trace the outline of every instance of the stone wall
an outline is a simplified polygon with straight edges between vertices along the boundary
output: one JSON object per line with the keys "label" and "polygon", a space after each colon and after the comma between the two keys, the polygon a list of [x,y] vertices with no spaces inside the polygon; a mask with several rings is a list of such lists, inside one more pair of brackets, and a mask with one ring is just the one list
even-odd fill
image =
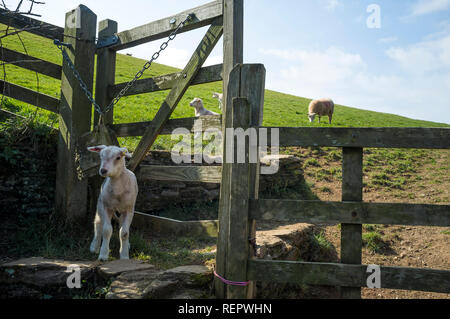
{"label": "stone wall", "polygon": [[[184,204],[196,202],[210,202],[219,199],[220,184],[192,182],[141,181],[138,180],[139,188],[139,193],[136,205],[136,210],[150,213],[164,208],[169,204]],[[303,177],[302,162],[299,158],[289,155],[279,155],[279,172],[273,175],[261,175],[260,182],[260,194],[272,189],[294,187],[303,182]],[[170,152],[166,151],[152,151],[143,162],[144,165],[176,165],[172,162]],[[274,156],[266,156],[261,161],[261,165],[270,165],[270,162],[274,160]],[[182,164],[195,166],[199,164]]]}

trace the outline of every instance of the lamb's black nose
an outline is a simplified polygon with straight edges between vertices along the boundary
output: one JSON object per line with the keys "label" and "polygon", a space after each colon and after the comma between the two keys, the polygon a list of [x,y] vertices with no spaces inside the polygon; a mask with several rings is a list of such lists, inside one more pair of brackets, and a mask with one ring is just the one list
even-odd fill
{"label": "lamb's black nose", "polygon": [[102,168],[100,171],[101,175],[104,175],[108,172],[107,169]]}

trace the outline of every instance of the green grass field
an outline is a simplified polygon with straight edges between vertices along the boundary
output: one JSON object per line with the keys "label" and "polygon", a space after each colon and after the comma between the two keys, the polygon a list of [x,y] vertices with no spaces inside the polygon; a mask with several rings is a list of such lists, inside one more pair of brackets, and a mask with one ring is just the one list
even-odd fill
{"label": "green grass field", "polygon": [[[273,91],[266,89],[265,96],[264,115],[263,126],[286,126],[290,127],[305,126],[328,126],[327,122],[310,124],[307,117],[307,109],[310,99],[294,96]],[[411,119],[395,115],[364,110],[340,105],[336,105],[333,126],[344,127],[450,127],[446,124]],[[124,123],[151,120],[166,96],[168,91],[157,92],[126,97],[121,100],[115,109],[114,118],[115,123]],[[61,54],[51,40],[24,32],[19,34],[1,39],[3,46],[21,52],[25,52],[24,45],[28,54],[51,62],[61,64],[62,60]],[[1,78],[6,74],[7,81],[27,87],[58,98],[60,94],[60,81],[43,75],[37,77],[36,73],[8,64],[0,68]],[[189,106],[189,102],[195,97],[203,98],[206,108],[219,112],[218,103],[212,96],[212,92],[222,92],[222,82],[214,83],[194,86],[189,89],[173,113],[172,118],[194,117],[194,110]],[[57,115],[9,98],[3,107],[26,116],[36,113],[36,118],[40,121],[57,127]],[[117,55],[116,83],[126,82],[132,78],[146,61],[121,54]],[[178,71],[178,69],[156,63],[144,74],[143,78],[151,77]],[[171,145],[170,136],[160,136],[152,148],[166,149]],[[120,142],[131,150],[135,148],[140,138],[121,138]],[[7,27],[1,24],[2,29]]]}

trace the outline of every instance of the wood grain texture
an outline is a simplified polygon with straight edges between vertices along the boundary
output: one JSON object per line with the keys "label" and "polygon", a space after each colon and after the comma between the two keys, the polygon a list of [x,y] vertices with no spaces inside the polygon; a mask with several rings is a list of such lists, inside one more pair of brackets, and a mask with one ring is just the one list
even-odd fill
{"label": "wood grain texture", "polygon": [[[171,32],[175,30],[178,24],[183,21],[190,13],[193,17],[179,32],[179,34],[199,28],[209,25],[217,18],[222,16],[222,1],[214,1],[204,5],[184,11],[175,15],[152,22],[126,31],[119,32],[118,35],[119,39],[118,43],[108,47],[115,50],[120,50],[163,38],[169,36]],[[169,22],[173,19],[177,20],[173,25]]]}
{"label": "wood grain texture", "polygon": [[[243,282],[247,281],[247,263],[249,252],[248,232],[249,228],[248,216],[249,210],[250,180],[249,143],[247,142],[245,148],[245,163],[238,163],[237,158],[238,145],[236,140],[234,146],[234,154],[235,158],[231,167],[229,202],[229,236],[227,242],[226,272],[225,273],[228,280],[239,282]],[[251,108],[246,98],[233,98],[233,120],[232,127],[246,129],[250,127],[251,119]],[[248,287],[235,286],[229,285],[227,288],[227,299],[243,299],[247,297],[247,293]]]}
{"label": "wood grain texture", "polygon": [[[125,94],[125,96],[140,94],[172,89],[179,79],[183,76],[183,71],[174,73],[138,80],[135,83]],[[222,63],[217,65],[209,66],[201,68],[198,73],[192,81],[190,85],[196,85],[219,81],[222,81]],[[125,87],[127,83],[120,83],[109,87],[109,96],[114,97]]]}
{"label": "wood grain texture", "polygon": [[[224,100],[224,106],[222,118],[223,161],[222,170],[222,178],[220,192],[218,217],[219,219],[219,229],[216,258],[216,272],[226,277],[226,268],[230,217],[229,210],[229,201],[231,190],[231,178],[232,164],[228,162],[228,155],[226,150],[227,141],[226,128],[232,128],[232,103],[233,97],[238,97],[240,88],[241,66],[239,65],[232,70],[228,79],[228,94]],[[224,299],[227,295],[225,284],[217,278],[215,278],[215,294],[217,298]]]}
{"label": "wood grain texture", "polygon": [[[97,58],[96,83],[95,102],[104,110],[111,102],[113,97],[110,97],[109,92],[109,87],[115,84],[116,55],[116,51],[107,48],[103,48],[97,51]],[[98,37],[100,39],[114,35],[118,29],[118,22],[108,19],[99,22],[99,27]],[[104,117],[104,124],[113,124],[113,119],[114,109],[111,109]],[[99,116],[98,112],[94,112],[94,125],[98,123]]]}
{"label": "wood grain texture", "polygon": [[[290,283],[317,285],[354,287],[356,288],[367,287],[367,279],[370,273],[367,273],[367,265],[360,265],[331,263],[309,262],[279,261],[257,260],[248,260],[248,279],[267,282]],[[443,270],[414,268],[381,266],[381,288],[394,289],[399,289],[445,293],[450,293],[450,271]]]}
{"label": "wood grain texture", "polygon": [[[77,144],[79,137],[91,130],[92,105],[85,95],[69,66],[65,63],[63,67],[61,86],[61,102],[59,108],[59,129],[56,186],[55,210],[68,222],[82,223],[87,216],[88,204],[87,200],[88,194],[88,180],[79,176],[78,165],[77,161],[80,153]],[[70,43],[72,47],[67,53],[90,91],[93,89],[93,77],[95,61],[95,43],[97,18],[95,14],[83,4],[66,14],[66,22],[72,17],[76,17],[77,21],[66,25],[64,42]]]}
{"label": "wood grain texture", "polygon": [[450,205],[407,204],[401,203],[379,203],[357,202],[340,202],[318,201],[265,199],[259,200],[252,200],[250,204],[251,218],[258,220],[287,222],[285,221],[311,223],[315,224],[322,223],[342,223],[365,224],[381,224],[419,226],[431,226],[450,227]]}
{"label": "wood grain texture", "polygon": [[183,71],[183,77],[179,79],[177,83],[172,89],[158,111],[153,120],[154,125],[147,128],[140,142],[134,152],[132,158],[129,163],[129,170],[135,170],[137,166],[138,166],[157,137],[163,126],[170,117],[176,107],[192,81],[222,35],[223,29],[221,18],[218,20],[214,20],[210,27],[198,46],[187,65]]}
{"label": "wood grain texture", "polygon": [[149,181],[153,180],[160,181],[170,181],[193,182],[216,183],[220,183],[222,174],[222,166],[163,166],[141,165],[137,173],[138,180],[143,181]]}
{"label": "wood grain texture", "polygon": [[305,127],[279,127],[280,141],[280,146],[316,146],[339,147],[360,147],[383,148],[408,148],[431,149],[450,149],[450,128],[395,128],[391,127],[379,128],[329,128],[325,127],[321,128]]}
{"label": "wood grain texture", "polygon": [[54,113],[58,113],[60,102],[60,100],[51,96],[41,93],[35,91],[12,83],[0,80],[0,94],[4,93],[4,95],[18,100],[41,108],[49,111]]}
{"label": "wood grain texture", "polygon": [[[0,8],[0,23],[8,25],[13,27],[17,29],[29,28],[27,32],[41,36],[51,39],[57,39],[63,42],[64,28],[54,25],[35,19],[22,15],[17,16],[14,12],[9,12],[6,10]],[[37,28],[31,28],[33,27],[39,27]]]}
{"label": "wood grain texture", "polygon": [[61,78],[62,67],[59,65],[27,55],[13,50],[8,49],[3,47],[1,50],[0,59],[3,61],[31,71],[37,72],[50,77],[55,78],[60,80]]}
{"label": "wood grain texture", "polygon": [[[260,64],[244,64],[241,71],[240,88],[240,96],[246,97],[251,110],[250,126],[256,128],[262,126],[263,117],[266,71],[264,65]],[[260,161],[259,155],[257,156],[256,163],[252,162],[249,165],[249,199],[254,200],[259,198]],[[256,241],[256,222],[254,219],[248,218],[248,240]],[[251,299],[256,297],[256,282],[251,282],[247,287],[247,293],[246,297]],[[250,259],[257,255],[253,245],[248,245],[248,258]],[[251,145],[252,148],[257,146]]]}
{"label": "wood grain texture", "polygon": [[[232,119],[232,99],[239,96],[239,87],[240,69],[232,70],[236,65],[243,63],[243,47],[244,9],[243,0],[223,0],[223,26],[224,30],[223,45],[223,97],[222,122],[223,146],[227,143],[225,132],[226,128],[230,128]],[[227,244],[226,244],[229,228],[228,199],[230,190],[230,185],[231,165],[227,163],[226,152],[224,152],[222,181],[220,190],[219,213],[219,234],[216,257],[216,270],[219,274],[223,274],[225,270],[227,251]],[[216,298],[222,299],[226,297],[226,286],[216,277],[214,284]],[[229,79],[235,77],[233,81]]]}
{"label": "wood grain texture", "polygon": [[[354,148],[344,147],[343,150],[342,175],[342,201],[362,202],[363,180],[363,148]],[[341,223],[341,262],[347,264],[361,264],[362,260],[362,224]],[[361,299],[361,289],[358,287],[341,287],[341,298]]]}

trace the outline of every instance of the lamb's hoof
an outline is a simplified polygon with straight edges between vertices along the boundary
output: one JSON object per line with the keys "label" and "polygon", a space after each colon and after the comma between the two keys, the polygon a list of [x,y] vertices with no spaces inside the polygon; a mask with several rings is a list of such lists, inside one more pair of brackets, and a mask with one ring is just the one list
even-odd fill
{"label": "lamb's hoof", "polygon": [[99,261],[107,261],[109,258],[109,256],[107,255],[100,255],[98,258]]}
{"label": "lamb's hoof", "polygon": [[90,247],[90,252],[93,253],[98,254],[100,251],[100,246],[98,245],[97,247],[96,243],[92,243]]}

